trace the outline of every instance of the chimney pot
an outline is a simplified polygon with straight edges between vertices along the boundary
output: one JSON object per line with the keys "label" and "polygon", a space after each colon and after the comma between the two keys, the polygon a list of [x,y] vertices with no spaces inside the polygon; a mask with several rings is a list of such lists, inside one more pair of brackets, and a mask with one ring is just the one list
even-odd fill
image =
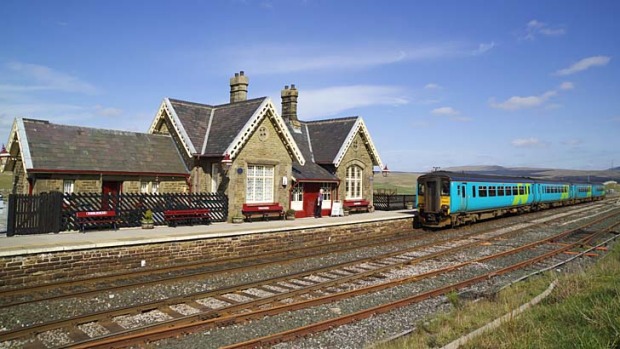
{"label": "chimney pot", "polygon": [[285,85],[284,89],[287,90],[289,89],[289,86],[287,85]]}
{"label": "chimney pot", "polygon": [[239,73],[235,73],[234,76],[230,80],[230,103],[238,102],[247,100],[247,94],[249,81],[248,77],[244,76],[244,72],[240,71]]}
{"label": "chimney pot", "polygon": [[291,84],[291,89],[295,89],[295,84]]}

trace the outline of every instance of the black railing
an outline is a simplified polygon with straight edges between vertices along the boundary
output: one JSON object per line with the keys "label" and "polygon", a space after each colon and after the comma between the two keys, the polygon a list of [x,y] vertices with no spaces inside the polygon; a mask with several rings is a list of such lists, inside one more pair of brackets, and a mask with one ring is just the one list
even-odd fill
{"label": "black railing", "polygon": [[9,196],[7,224],[7,236],[50,233],[58,233],[62,228],[61,220],[62,194],[57,192],[33,196],[29,195],[20,195],[12,194]]}
{"label": "black railing", "polygon": [[373,202],[376,210],[381,210],[385,211],[406,209],[408,205],[415,206],[416,199],[416,195],[399,195],[377,194],[373,194]]}
{"label": "black railing", "polygon": [[217,193],[173,193],[151,194],[130,193],[112,194],[90,193],[64,194],[55,192],[38,195],[17,195],[13,194],[9,196],[9,207],[7,223],[7,235],[26,234],[39,234],[79,229],[75,217],[76,211],[91,211],[114,210],[119,220],[118,227],[131,227],[140,226],[143,215],[149,208],[153,213],[154,225],[165,225],[163,214],[165,210],[174,209],[208,208],[210,212],[209,216],[212,222],[225,222],[228,215],[228,198],[225,194]]}

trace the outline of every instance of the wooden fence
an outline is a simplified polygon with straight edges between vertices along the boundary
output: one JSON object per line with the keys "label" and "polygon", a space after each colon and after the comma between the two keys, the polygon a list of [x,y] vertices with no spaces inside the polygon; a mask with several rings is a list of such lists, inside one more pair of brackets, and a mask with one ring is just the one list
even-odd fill
{"label": "wooden fence", "polygon": [[10,194],[9,199],[9,207],[7,225],[7,235],[26,234],[39,234],[79,229],[75,217],[76,211],[90,211],[111,210],[115,211],[119,220],[118,227],[132,227],[139,226],[144,213],[148,208],[152,211],[155,225],[161,225],[165,224],[163,212],[168,209],[179,209],[208,208],[210,212],[210,219],[214,222],[225,222],[228,215],[228,199],[225,194],[217,193],[172,193],[152,194],[130,193],[111,194],[91,193],[76,193],[70,194],[52,193],[37,195],[22,195]]}
{"label": "wooden fence", "polygon": [[381,210],[385,211],[406,209],[408,203],[412,204],[415,209],[416,199],[416,195],[395,195],[381,194],[375,193],[373,196],[373,202],[376,210]]}

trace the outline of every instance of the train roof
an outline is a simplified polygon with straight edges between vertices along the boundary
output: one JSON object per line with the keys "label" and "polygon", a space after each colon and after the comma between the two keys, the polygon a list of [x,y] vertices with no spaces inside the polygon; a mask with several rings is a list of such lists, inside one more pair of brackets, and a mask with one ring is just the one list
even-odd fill
{"label": "train roof", "polygon": [[602,184],[584,181],[578,181],[556,180],[536,178],[521,176],[505,176],[485,174],[444,171],[435,171],[423,175],[418,178],[418,182],[422,179],[434,177],[439,177],[448,178],[453,181],[466,181],[502,182],[521,183],[525,182],[538,183],[561,184]]}

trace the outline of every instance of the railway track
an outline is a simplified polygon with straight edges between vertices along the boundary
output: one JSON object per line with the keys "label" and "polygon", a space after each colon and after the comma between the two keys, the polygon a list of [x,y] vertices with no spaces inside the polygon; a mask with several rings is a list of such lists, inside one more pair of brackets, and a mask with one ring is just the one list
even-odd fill
{"label": "railway track", "polygon": [[[252,268],[258,268],[285,263],[291,263],[308,258],[313,258],[335,253],[341,253],[361,248],[398,243],[405,243],[426,238],[437,234],[433,232],[423,232],[413,235],[399,232],[390,236],[370,240],[366,239],[349,240],[345,244],[338,242],[322,245],[281,250],[267,253],[215,261],[208,261],[140,270],[135,270],[107,275],[50,283],[0,291],[0,310],[21,305],[38,302],[90,296],[107,292],[119,291],[143,286],[168,284],[205,277],[212,277],[220,273],[225,273]],[[587,208],[580,207],[572,211],[581,212]],[[565,216],[561,214],[554,219],[561,219]],[[600,203],[591,207],[601,207]],[[493,222],[486,222],[492,227]],[[477,226],[484,228],[483,223]]]}
{"label": "railway track", "polygon": [[[60,346],[87,347],[99,345],[110,346],[125,345],[128,337],[132,341],[142,342],[166,337],[175,331],[187,331],[191,328],[197,328],[242,322],[252,318],[289,311],[289,302],[311,305],[305,301],[299,302],[294,300],[302,298],[318,298],[330,303],[339,297],[352,297],[356,294],[343,292],[347,296],[329,295],[347,289],[358,283],[375,283],[380,285],[363,292],[375,292],[379,289],[434,276],[475,263],[480,263],[489,258],[500,258],[499,254],[477,260],[454,265],[439,271],[416,276],[412,279],[383,282],[382,275],[394,269],[401,268],[455,253],[464,249],[495,241],[501,241],[518,234],[529,226],[525,226],[519,229],[493,235],[488,232],[466,234],[458,239],[445,239],[437,243],[431,243],[378,256],[272,279],[225,289],[147,304],[44,324],[10,332],[1,333],[0,340],[22,341],[32,347],[46,347],[39,339],[41,334],[52,331],[65,333],[67,340]],[[169,320],[154,326],[150,325],[129,329],[115,322],[119,318],[130,317],[134,314],[146,314],[150,312],[159,312],[168,316]],[[548,243],[556,239],[575,234],[595,223],[591,222],[553,237],[540,240],[530,247]],[[93,327],[106,334],[97,339],[91,337]],[[195,314],[184,314],[183,309],[194,309]],[[618,214],[613,213],[598,220],[608,219]],[[172,331],[158,332],[162,326]],[[420,256],[419,251],[434,249]],[[522,249],[510,249],[516,253]],[[198,300],[210,299],[205,303]],[[590,233],[587,238],[592,239]],[[84,330],[89,326],[91,330]]]}

